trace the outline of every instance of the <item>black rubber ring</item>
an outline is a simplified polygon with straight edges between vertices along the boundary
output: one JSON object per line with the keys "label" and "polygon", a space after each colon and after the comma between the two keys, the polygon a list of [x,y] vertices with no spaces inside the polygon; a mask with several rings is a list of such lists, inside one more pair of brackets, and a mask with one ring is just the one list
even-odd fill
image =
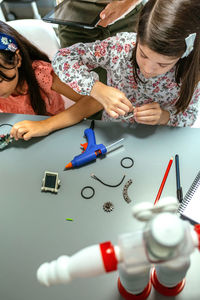
{"label": "black rubber ring", "polygon": [[[123,168],[131,168],[134,164],[134,160],[130,157],[126,157],[122,158],[120,163]],[[124,164],[124,160],[130,160],[131,162],[131,164],[127,166],[125,165]]]}
{"label": "black rubber ring", "polygon": [[[84,186],[86,187],[82,188],[81,192],[81,196],[85,199],[90,199],[91,198],[95,195],[95,191],[93,187],[89,186]],[[86,190],[84,189],[88,189],[92,190],[92,194],[89,196],[85,196],[83,192]]]}

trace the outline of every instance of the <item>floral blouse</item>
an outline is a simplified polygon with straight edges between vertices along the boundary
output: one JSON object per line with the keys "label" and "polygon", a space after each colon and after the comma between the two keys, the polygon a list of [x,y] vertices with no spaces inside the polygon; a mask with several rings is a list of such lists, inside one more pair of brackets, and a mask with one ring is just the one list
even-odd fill
{"label": "floral blouse", "polygon": [[[198,111],[198,101],[200,98],[200,81],[197,86],[190,103],[186,110],[176,115],[175,105],[179,96],[180,88],[175,80],[175,67],[166,73],[152,78],[146,79],[138,69],[138,74],[143,82],[139,80],[135,82],[133,74],[132,55],[136,40],[136,33],[118,33],[116,36],[108,38],[102,41],[97,41],[93,43],[79,43],[67,48],[60,49],[55,56],[52,63],[53,68],[55,72],[63,82],[65,82],[78,93],[84,95],[90,95],[91,90],[95,82],[99,79],[97,74],[91,70],[100,66],[107,70],[107,84],[122,91],[134,106],[140,106],[148,103],[155,102],[159,103],[161,108],[169,111],[170,115],[169,121],[167,125],[172,126],[192,126],[196,119]],[[113,120],[104,110],[103,116],[103,120]],[[134,123],[134,118],[129,118],[125,121]]]}

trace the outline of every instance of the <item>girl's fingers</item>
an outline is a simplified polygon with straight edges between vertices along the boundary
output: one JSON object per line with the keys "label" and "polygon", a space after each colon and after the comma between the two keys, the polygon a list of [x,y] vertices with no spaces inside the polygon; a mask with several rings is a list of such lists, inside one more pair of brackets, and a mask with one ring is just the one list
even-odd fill
{"label": "girl's fingers", "polygon": [[107,113],[113,118],[118,118],[119,116],[120,115],[116,112],[112,110],[108,112],[107,110]]}
{"label": "girl's fingers", "polygon": [[147,121],[151,122],[155,120],[155,116],[144,116],[138,117],[137,115],[136,119],[140,121],[149,122]]}
{"label": "girl's fingers", "polygon": [[31,132],[28,131],[28,132],[23,135],[23,139],[26,141],[30,140],[33,136],[31,133]]}
{"label": "girl's fingers", "polygon": [[125,112],[129,112],[133,110],[134,108],[131,102],[125,97],[121,99],[121,103],[119,104],[123,105],[122,104],[126,106],[126,108],[127,106],[129,110]]}
{"label": "girl's fingers", "polygon": [[138,107],[136,108],[135,108],[134,112],[135,116],[139,117],[146,116],[153,116],[160,115],[161,111],[160,107],[159,109],[154,107],[153,109],[149,107],[148,109],[146,108],[145,110],[144,107]]}
{"label": "girl's fingers", "polygon": [[128,112],[124,110],[125,107],[123,105],[123,109],[119,108],[120,107],[114,107],[114,108],[107,111],[108,114],[113,118],[118,118],[120,115],[123,116]]}
{"label": "girl's fingers", "polygon": [[140,112],[153,109],[154,110],[160,109],[160,105],[157,103],[153,102],[151,103],[145,104],[139,107],[138,106],[136,110],[139,112]]}
{"label": "girl's fingers", "polygon": [[124,116],[126,113],[127,112],[119,108],[115,111],[118,113],[118,116]]}
{"label": "girl's fingers", "polygon": [[120,115],[122,115],[122,116],[128,113],[129,112],[133,111],[134,108],[130,101],[118,100],[117,102],[112,104],[110,108],[107,109],[107,111],[110,115],[109,111],[113,111]]}
{"label": "girl's fingers", "polygon": [[23,136],[27,131],[27,129],[22,127],[18,127],[20,128],[15,129],[14,135],[13,135],[16,140],[24,138],[23,137]]}
{"label": "girl's fingers", "polygon": [[123,114],[121,113],[119,114],[123,115],[129,112],[133,111],[133,107],[131,103],[131,106],[129,106],[125,104],[122,102],[121,101],[118,105],[117,109],[123,112]]}
{"label": "girl's fingers", "polygon": [[150,111],[149,109],[149,111],[135,112],[134,113],[135,117],[141,118],[144,117],[149,117],[157,115],[154,111]]}
{"label": "girl's fingers", "polygon": [[139,123],[150,125],[154,125],[159,124],[159,121],[160,119],[158,115],[153,115],[143,116],[139,116],[135,115],[137,116],[134,115],[135,121]]}
{"label": "girl's fingers", "polygon": [[17,139],[17,132],[16,128],[13,127],[11,131],[10,132],[10,136],[15,139]]}

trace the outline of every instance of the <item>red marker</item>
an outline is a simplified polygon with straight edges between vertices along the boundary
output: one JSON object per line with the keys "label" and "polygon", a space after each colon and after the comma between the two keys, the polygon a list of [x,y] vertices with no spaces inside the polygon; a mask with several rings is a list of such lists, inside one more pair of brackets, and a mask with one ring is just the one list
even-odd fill
{"label": "red marker", "polygon": [[156,198],[155,203],[154,201],[154,205],[158,202],[162,193],[164,186],[170,170],[173,160],[173,158],[172,156],[169,162],[166,170],[161,184],[157,195]]}

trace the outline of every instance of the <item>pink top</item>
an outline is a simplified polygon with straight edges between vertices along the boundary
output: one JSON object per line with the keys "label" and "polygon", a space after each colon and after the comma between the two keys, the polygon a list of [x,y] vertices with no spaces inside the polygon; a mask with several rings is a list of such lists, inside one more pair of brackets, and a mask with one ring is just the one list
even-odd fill
{"label": "pink top", "polygon": [[[52,73],[53,69],[50,63],[38,60],[33,62],[32,66],[35,73],[36,78],[40,87],[42,98],[45,101],[47,113],[51,115],[54,115],[64,110],[64,102],[61,95],[51,89],[53,80]],[[5,113],[31,114],[36,115],[30,103],[30,97],[28,93],[26,94],[14,96],[12,95],[7,98],[0,98],[0,112]],[[26,89],[29,90],[26,82]]]}

